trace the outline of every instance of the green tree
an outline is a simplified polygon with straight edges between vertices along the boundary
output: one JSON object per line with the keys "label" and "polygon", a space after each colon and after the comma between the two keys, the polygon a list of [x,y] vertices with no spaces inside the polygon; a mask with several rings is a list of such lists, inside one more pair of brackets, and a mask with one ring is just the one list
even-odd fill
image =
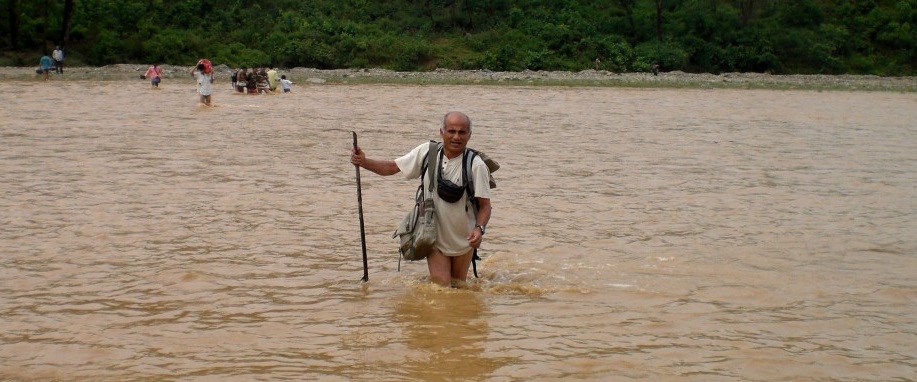
{"label": "green tree", "polygon": [[97,0],[0,0],[0,6],[8,15],[0,20],[0,59],[16,63],[50,51],[55,44],[67,45],[69,59],[93,65],[127,62],[189,64],[204,56],[231,66],[252,65],[308,66],[320,68],[379,67],[403,70],[426,70],[437,68],[512,70],[579,70],[590,67],[595,57],[601,57],[605,68],[616,71],[647,70],[656,61],[665,69],[701,72],[746,71],[769,71],[779,73],[865,73],[889,75],[913,75],[917,58],[917,0],[569,0],[399,0],[383,1],[357,0]]}

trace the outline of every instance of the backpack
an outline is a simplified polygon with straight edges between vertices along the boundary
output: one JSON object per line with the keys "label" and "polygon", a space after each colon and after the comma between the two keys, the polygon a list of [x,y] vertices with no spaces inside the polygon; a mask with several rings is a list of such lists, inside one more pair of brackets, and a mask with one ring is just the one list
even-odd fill
{"label": "backpack", "polygon": [[[426,258],[433,249],[436,239],[436,229],[435,208],[432,197],[435,192],[436,184],[433,180],[435,176],[433,169],[435,162],[435,156],[426,157],[427,165],[423,166],[424,173],[429,172],[430,183],[429,187],[430,193],[428,198],[424,188],[423,173],[421,177],[421,182],[415,194],[415,202],[410,211],[396,228],[393,238],[399,238],[400,243],[399,250],[400,255],[398,266],[399,271],[402,258],[409,261],[416,261]],[[435,142],[430,142],[430,150],[435,150]]]}
{"label": "backpack", "polygon": [[[466,147],[464,154],[464,159],[462,165],[462,175],[468,202],[472,208],[474,217],[478,214],[479,205],[474,192],[474,178],[472,172],[472,164],[475,157],[481,157],[489,171],[489,188],[496,188],[496,183],[492,173],[496,171],[501,167],[498,163],[482,152]],[[481,259],[478,254],[478,250],[476,247],[473,252],[472,263],[474,276],[478,279],[477,267],[476,262]],[[442,147],[442,142],[431,141],[431,146],[427,154],[428,157],[432,151],[435,155]],[[423,181],[424,173],[427,171],[427,166],[423,165],[421,175],[421,184]],[[436,149],[434,150],[432,144],[436,143]],[[424,163],[432,162],[425,159]]]}

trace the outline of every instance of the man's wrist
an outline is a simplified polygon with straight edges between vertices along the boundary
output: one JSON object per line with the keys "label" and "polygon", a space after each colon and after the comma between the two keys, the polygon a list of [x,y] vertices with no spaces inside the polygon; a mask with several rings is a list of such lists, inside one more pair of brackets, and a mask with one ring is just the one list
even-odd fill
{"label": "man's wrist", "polygon": [[486,231],[486,227],[484,225],[480,224],[476,224],[475,227],[476,228],[480,230],[482,235],[484,235]]}

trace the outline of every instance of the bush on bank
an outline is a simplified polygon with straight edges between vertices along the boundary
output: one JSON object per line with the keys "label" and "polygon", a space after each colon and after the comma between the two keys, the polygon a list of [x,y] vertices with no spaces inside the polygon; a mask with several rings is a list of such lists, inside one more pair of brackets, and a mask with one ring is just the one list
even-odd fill
{"label": "bush on bank", "polygon": [[578,70],[593,68],[598,57],[600,69],[618,72],[649,71],[654,63],[664,70],[716,73],[733,72],[913,75],[917,54],[917,0],[842,1],[838,0],[617,0],[613,1],[475,0],[404,0],[378,1],[354,0],[268,0],[92,0],[38,1],[0,0],[0,6],[9,17],[0,18],[0,66],[31,66],[57,45],[64,45],[71,63],[98,66],[116,63],[163,63],[188,66],[203,56],[232,67],[270,65],[281,67],[348,68],[383,68],[404,71],[423,71],[437,68],[506,71],[535,70]]}

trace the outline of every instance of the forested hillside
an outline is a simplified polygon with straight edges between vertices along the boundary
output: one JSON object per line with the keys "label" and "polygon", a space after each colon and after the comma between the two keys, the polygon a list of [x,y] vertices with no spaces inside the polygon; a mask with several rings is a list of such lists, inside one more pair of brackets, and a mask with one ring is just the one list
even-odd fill
{"label": "forested hillside", "polygon": [[648,70],[657,62],[662,70],[693,72],[743,72],[914,75],[917,62],[917,0],[410,0],[0,0],[5,16],[0,21],[0,64],[19,66],[37,65],[38,57],[60,44],[67,50],[69,63],[97,66],[118,63],[160,63],[189,66],[201,56],[232,67],[270,64],[281,67],[349,68],[376,67],[410,72],[438,68],[507,70],[580,70],[593,68],[596,57],[600,59],[600,69],[619,72]]}

